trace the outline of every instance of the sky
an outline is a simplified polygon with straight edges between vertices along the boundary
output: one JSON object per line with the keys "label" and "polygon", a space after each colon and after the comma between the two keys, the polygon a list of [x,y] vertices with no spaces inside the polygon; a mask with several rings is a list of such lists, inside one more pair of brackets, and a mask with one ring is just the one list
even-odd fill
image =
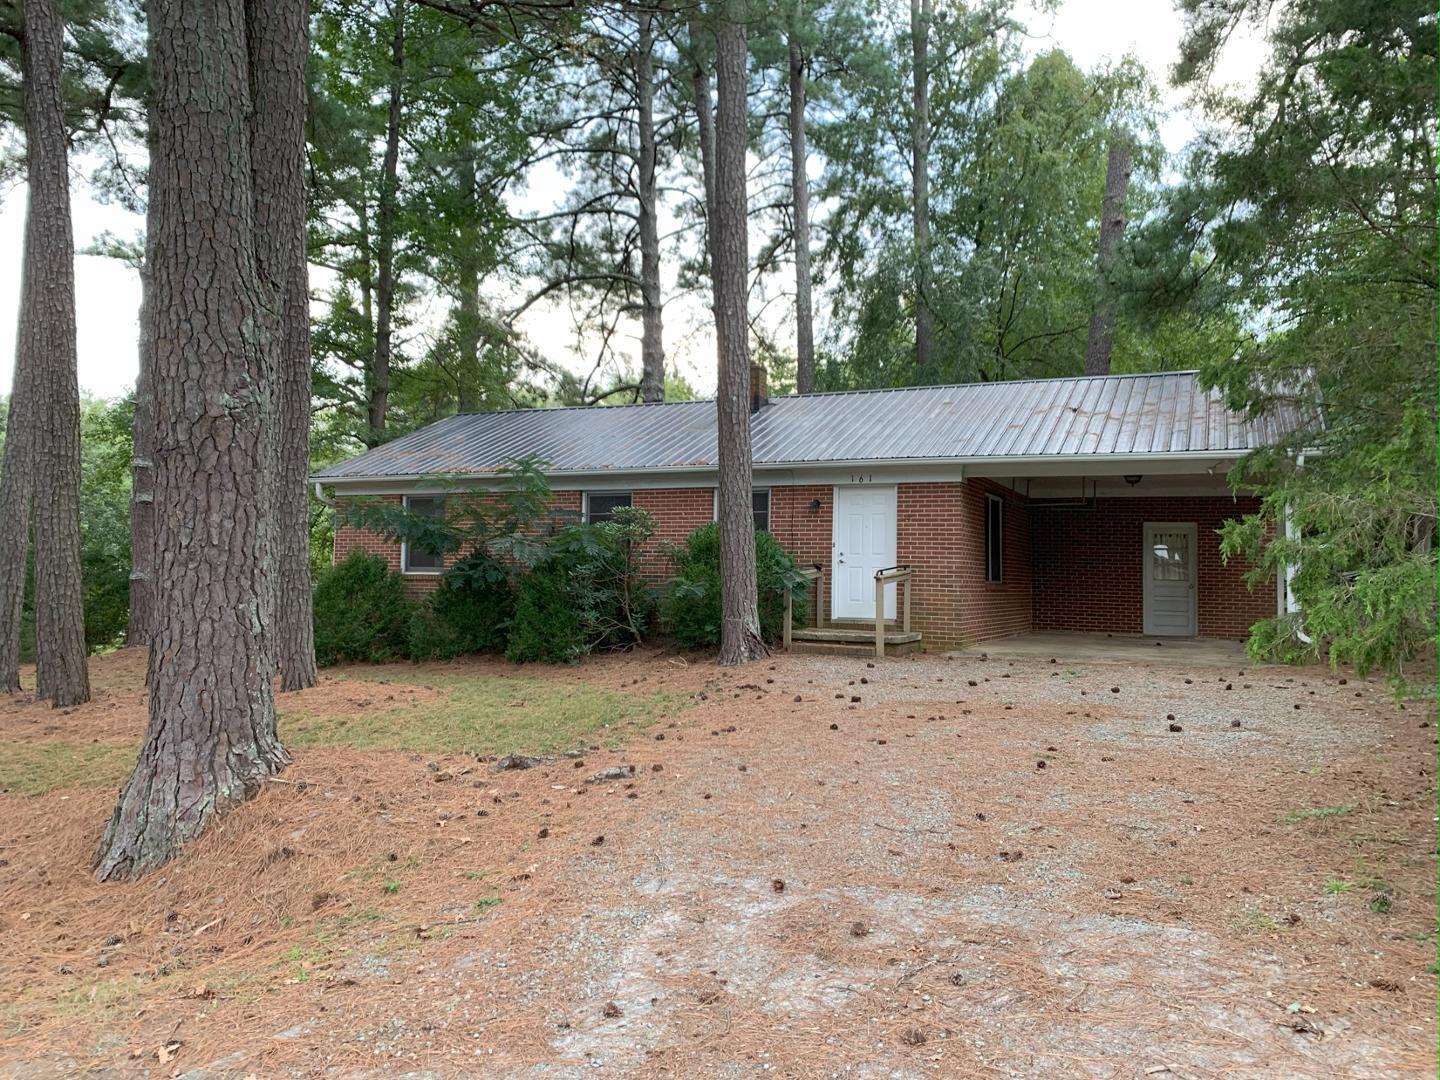
{"label": "sky", "polygon": [[[1168,87],[1168,71],[1177,58],[1182,26],[1180,13],[1164,0],[1062,0],[1053,11],[1033,10],[1025,17],[1034,53],[1061,46],[1083,67],[1092,67],[1131,53],[1145,65],[1164,94],[1165,116],[1161,131],[1167,150],[1180,151],[1195,134],[1195,122],[1182,97]],[[79,255],[76,261],[78,364],[81,389],[100,398],[124,394],[135,380],[140,287],[137,273],[106,257]],[[667,352],[671,363],[701,391],[713,390],[713,338],[704,331],[704,310],[699,297],[666,305]],[[0,192],[0,342],[14,343],[20,290],[25,199],[23,184]],[[82,250],[103,230],[127,239],[143,231],[143,218],[119,207],[97,203],[77,184],[72,216],[77,248]],[[563,313],[533,308],[521,327],[542,352],[583,373],[591,365],[577,353]],[[1216,76],[1224,83],[1248,83],[1263,55],[1263,43],[1253,37],[1232,43]],[[0,356],[0,394],[8,394],[12,375],[13,344]],[[542,185],[533,184],[527,203],[543,198]]]}

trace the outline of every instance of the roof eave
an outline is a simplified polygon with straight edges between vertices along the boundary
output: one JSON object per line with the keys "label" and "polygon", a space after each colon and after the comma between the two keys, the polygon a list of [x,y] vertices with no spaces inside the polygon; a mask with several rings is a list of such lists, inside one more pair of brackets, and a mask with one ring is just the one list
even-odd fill
{"label": "roof eave", "polygon": [[[969,456],[965,457],[860,459],[760,462],[752,464],[752,471],[773,470],[875,468],[999,466],[1051,466],[1062,463],[1101,464],[1156,462],[1193,463],[1232,461],[1251,453],[1249,449],[1228,448],[1221,450],[1087,454]],[[498,480],[502,475],[494,470],[489,472],[398,473],[337,476],[311,475],[308,482],[329,485],[391,483],[410,483],[427,480],[455,483]],[[603,479],[612,482],[628,476],[661,474],[684,475],[712,473],[718,468],[715,464],[559,470],[545,470],[545,475],[551,479],[570,480]]]}

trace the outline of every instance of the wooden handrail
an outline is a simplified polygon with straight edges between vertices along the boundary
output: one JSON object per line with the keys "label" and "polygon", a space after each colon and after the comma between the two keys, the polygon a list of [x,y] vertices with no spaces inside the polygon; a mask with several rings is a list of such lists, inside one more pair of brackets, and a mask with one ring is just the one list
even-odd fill
{"label": "wooden handrail", "polygon": [[[824,599],[824,576],[822,566],[818,563],[806,568],[797,568],[798,575],[815,584],[816,596],[813,613],[814,628],[822,627],[821,610]],[[784,616],[782,636],[782,644],[785,651],[790,651],[792,643],[793,613],[793,594],[787,589],[784,602]]]}
{"label": "wooden handrail", "polygon": [[875,654],[878,660],[884,658],[885,638],[884,595],[885,587],[891,581],[903,584],[903,608],[902,631],[909,634],[911,624],[911,601],[912,569],[908,566],[898,566],[875,572]]}

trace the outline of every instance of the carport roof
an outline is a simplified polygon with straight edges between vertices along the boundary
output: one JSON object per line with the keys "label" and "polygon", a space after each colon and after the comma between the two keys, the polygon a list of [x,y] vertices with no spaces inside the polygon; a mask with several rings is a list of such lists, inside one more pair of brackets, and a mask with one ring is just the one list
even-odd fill
{"label": "carport roof", "polygon": [[[1233,456],[1272,443],[1297,425],[1293,411],[1251,420],[1227,408],[1218,392],[1201,387],[1194,371],[1153,374],[1077,377],[831,393],[771,399],[752,416],[752,454],[755,467],[1054,458],[1061,459],[1163,455]],[[438,422],[315,474],[322,481],[397,479],[441,475],[480,477],[496,473],[508,460],[535,454],[553,474],[714,469],[717,462],[716,409],[713,400],[605,407],[549,408],[462,414]]]}

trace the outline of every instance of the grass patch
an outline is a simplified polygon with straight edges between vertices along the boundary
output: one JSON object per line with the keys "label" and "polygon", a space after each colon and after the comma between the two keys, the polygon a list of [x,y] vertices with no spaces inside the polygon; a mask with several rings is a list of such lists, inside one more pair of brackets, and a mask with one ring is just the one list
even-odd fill
{"label": "grass patch", "polygon": [[0,792],[30,797],[43,795],[55,790],[70,787],[118,787],[134,767],[138,748],[131,744],[99,743],[79,743],[58,741],[41,743],[0,743]]}
{"label": "grass patch", "polygon": [[472,908],[476,913],[481,914],[485,913],[497,906],[501,903],[501,897],[483,897],[472,903]]}
{"label": "grass patch", "polygon": [[1355,887],[1354,883],[1343,879],[1335,878],[1331,878],[1326,881],[1324,885],[1324,892],[1328,895],[1341,895],[1352,891]]}
{"label": "grass patch", "polygon": [[1277,816],[1277,822],[1284,824],[1297,824],[1304,821],[1322,819],[1342,816],[1351,812],[1354,808],[1353,804],[1339,804],[1339,805],[1291,810]]}
{"label": "grass patch", "polygon": [[324,947],[312,948],[297,946],[283,952],[276,963],[288,970],[290,980],[297,983],[304,983],[310,980],[312,970],[317,966],[328,961],[330,957],[330,951]]}
{"label": "grass patch", "polygon": [[668,693],[641,695],[599,688],[576,682],[524,677],[458,677],[417,674],[394,679],[433,686],[443,694],[439,701],[347,716],[307,714],[304,710],[284,710],[280,718],[280,734],[285,744],[292,747],[323,746],[416,752],[497,754],[550,752],[592,742],[617,743],[679,707],[683,699]]}
{"label": "grass patch", "polygon": [[336,917],[330,921],[334,927],[342,929],[386,920],[390,917],[384,911],[371,908]]}
{"label": "grass patch", "polygon": [[1239,929],[1243,932],[1272,934],[1278,932],[1279,925],[1274,918],[1264,912],[1252,909],[1246,912],[1239,922]]}
{"label": "grass patch", "polygon": [[[540,754],[593,743],[616,745],[688,703],[687,696],[666,693],[636,694],[590,686],[582,682],[536,677],[468,677],[417,672],[386,676],[392,681],[429,685],[440,691],[440,698],[425,703],[351,715],[320,715],[282,708],[279,719],[281,738],[288,747],[328,746],[427,753]],[[0,793],[34,798],[64,788],[118,787],[134,767],[138,747],[132,743],[59,741],[36,743],[0,742]],[[128,671],[116,676],[117,683],[132,678]]]}

